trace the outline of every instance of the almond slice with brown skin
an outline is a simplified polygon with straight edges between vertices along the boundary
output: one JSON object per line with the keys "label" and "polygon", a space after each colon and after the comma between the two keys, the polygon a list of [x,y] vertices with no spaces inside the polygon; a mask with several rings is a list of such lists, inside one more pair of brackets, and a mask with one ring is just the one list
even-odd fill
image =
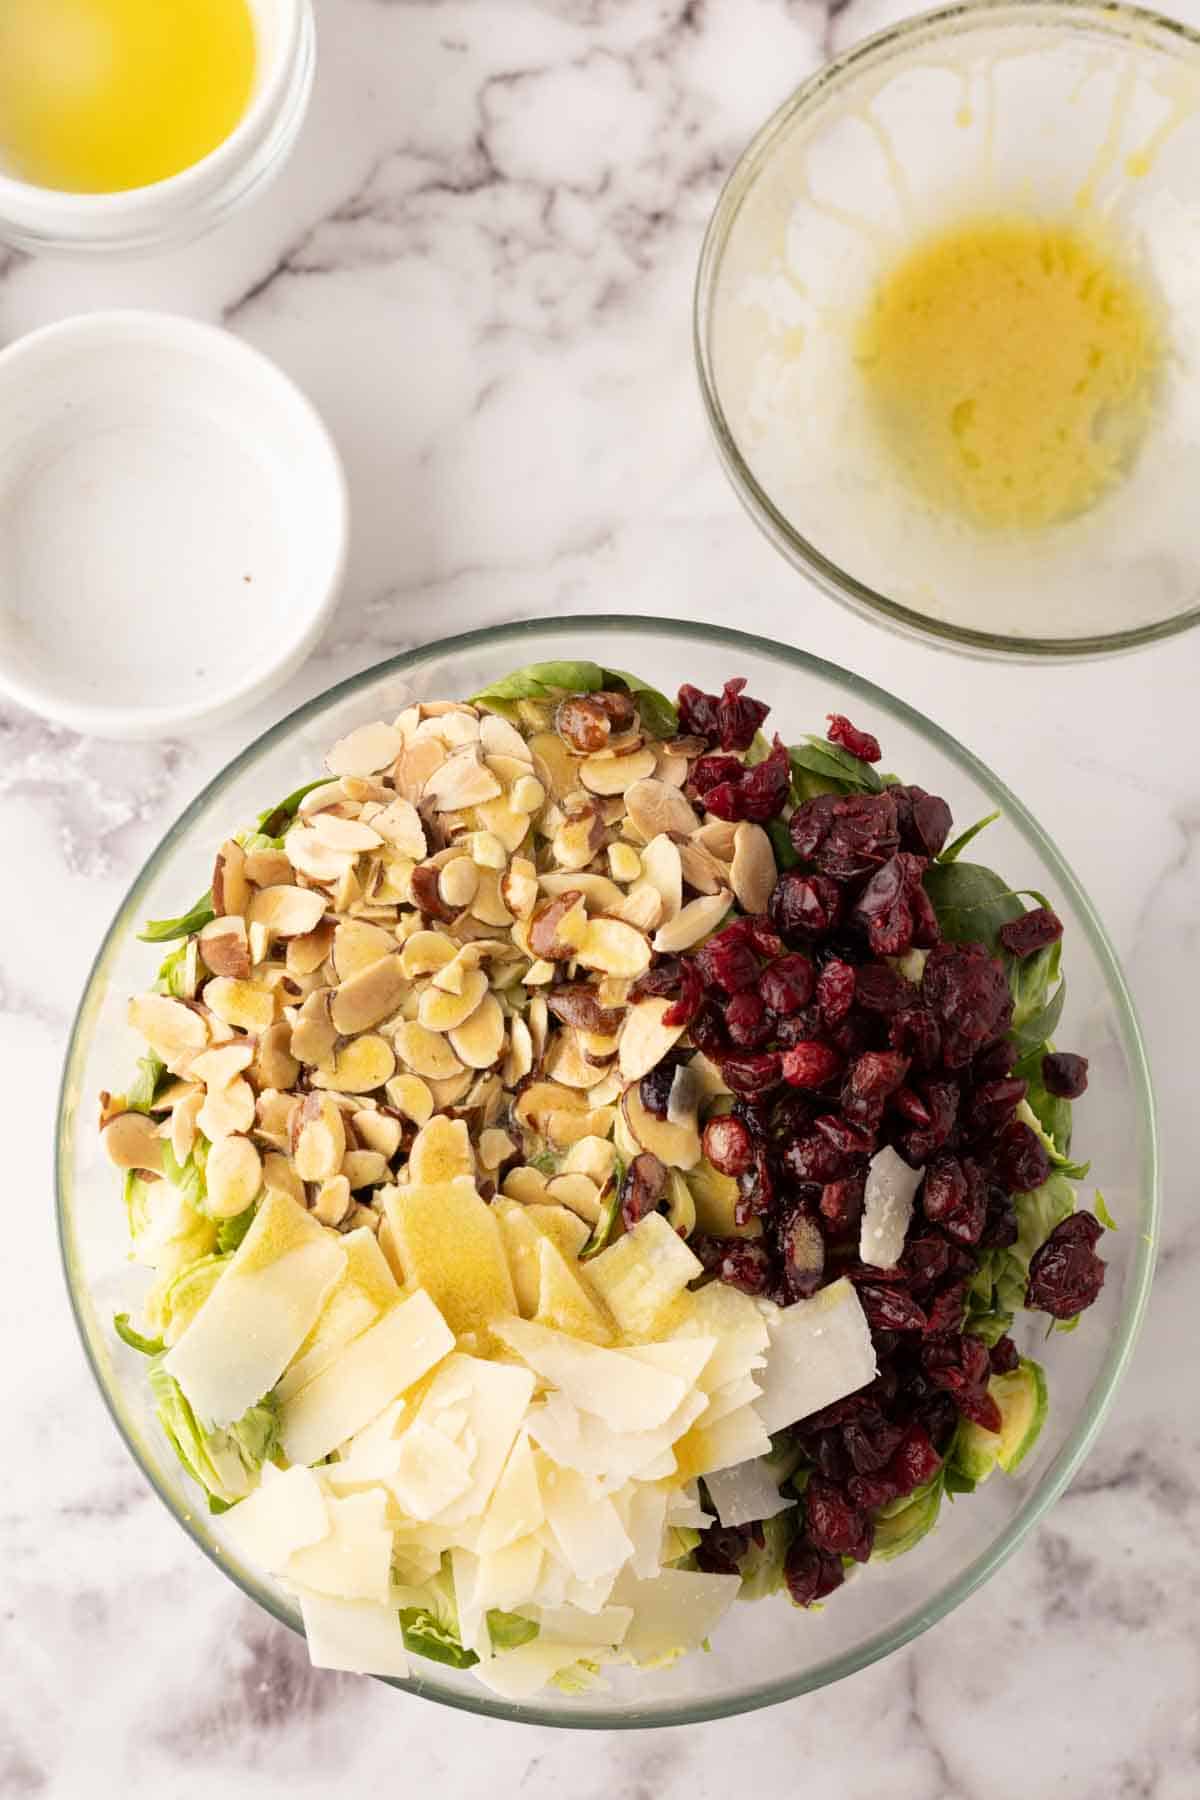
{"label": "almond slice with brown skin", "polygon": [[406,798],[396,798],[370,820],[371,827],[401,854],[415,861],[422,861],[427,853],[427,837],[416,807]]}
{"label": "almond slice with brown skin", "polygon": [[488,993],[467,1021],[462,1025],[448,1031],[449,1040],[460,1061],[468,1067],[475,1069],[487,1069],[492,1067],[502,1054],[504,1046],[505,1024],[504,1015],[499,1003],[493,994]]}
{"label": "almond slice with brown skin", "polygon": [[117,1168],[161,1174],[163,1169],[164,1143],[153,1120],[147,1115],[138,1111],[126,1111],[111,1117],[102,1129],[101,1139],[109,1159]]}
{"label": "almond slice with brown skin", "polygon": [[582,894],[573,888],[534,911],[529,925],[528,942],[533,954],[548,961],[567,960],[575,956],[586,935],[589,923]]}
{"label": "almond slice with brown skin", "polygon": [[209,1027],[203,1015],[176,999],[153,993],[137,995],[128,1003],[128,1022],[143,1037],[171,1069],[203,1048],[209,1040]]}
{"label": "almond slice with brown skin", "polygon": [[443,933],[421,929],[406,940],[401,956],[401,964],[405,974],[410,980],[422,975],[431,975],[444,968],[454,961],[459,952],[458,947],[452,939]]}
{"label": "almond slice with brown skin", "polygon": [[644,932],[621,920],[601,915],[590,921],[576,953],[578,962],[583,966],[611,976],[635,977],[649,967],[651,956],[650,943]]}
{"label": "almond slice with brown skin", "polygon": [[465,975],[461,994],[449,993],[440,988],[431,986],[421,994],[417,1012],[418,1022],[432,1032],[449,1032],[465,1024],[480,1005],[488,991],[488,979],[481,970],[475,969]]}
{"label": "almond slice with brown skin", "polygon": [[[462,1066],[445,1037],[414,1020],[402,1023],[393,1034],[396,1051],[408,1070],[427,1081],[448,1079],[462,1073]],[[392,1101],[399,1106],[400,1101]]]}
{"label": "almond slice with brown skin", "polygon": [[557,871],[540,875],[537,879],[542,893],[555,899],[572,890],[582,895],[591,912],[610,912],[624,897],[622,890],[615,881],[604,875],[588,872]]}
{"label": "almond slice with brown skin", "polygon": [[393,1014],[400,1005],[408,986],[400,956],[397,952],[371,964],[340,984],[333,994],[331,1005],[331,1018],[335,1029],[341,1034],[352,1035],[365,1031]]}
{"label": "almond slice with brown skin", "polygon": [[700,822],[694,810],[681,792],[666,782],[653,778],[648,778],[634,783],[625,794],[626,811],[633,824],[647,842],[662,833],[689,835],[696,830]]}
{"label": "almond slice with brown skin", "polygon": [[396,1058],[391,1045],[381,1035],[365,1033],[340,1045],[335,1053],[332,1069],[319,1071],[312,1076],[314,1087],[352,1094],[366,1094],[382,1086],[394,1074]]}
{"label": "almond slice with brown skin", "polygon": [[266,1029],[275,1019],[277,1010],[276,994],[266,985],[253,981],[218,976],[208,982],[203,989],[203,1002],[217,1019],[234,1028],[255,1033]]}
{"label": "almond slice with brown skin", "polygon": [[766,911],[778,877],[774,853],[769,836],[761,826],[750,821],[741,821],[736,827],[734,835],[734,851],[729,876],[736,899],[745,913],[762,913]]}
{"label": "almond slice with brown skin", "polygon": [[284,851],[273,849],[258,849],[245,852],[245,875],[256,888],[289,883],[292,877],[291,865]]}
{"label": "almond slice with brown skin", "polygon": [[202,928],[198,938],[199,951],[205,965],[214,975],[224,975],[236,978],[247,978],[251,971],[251,960],[246,922],[242,916],[235,914],[215,918]]}
{"label": "almond slice with brown skin", "polygon": [[319,970],[328,957],[334,943],[335,923],[332,918],[324,918],[314,930],[300,937],[287,940],[286,963],[289,974],[299,977],[307,977]]}
{"label": "almond slice with brown skin", "polygon": [[231,839],[225,842],[217,853],[211,887],[211,895],[214,912],[217,916],[244,915],[249,896],[249,888],[245,870],[246,857],[242,847]]}
{"label": "almond slice with brown skin", "polygon": [[255,1097],[249,1083],[238,1076],[226,1086],[207,1089],[204,1101],[197,1115],[197,1127],[212,1144],[228,1136],[249,1131],[253,1126],[255,1114]]}
{"label": "almond slice with brown skin", "polygon": [[674,1123],[660,1119],[646,1108],[641,1100],[639,1085],[633,1082],[626,1090],[622,1102],[626,1122],[633,1137],[643,1150],[651,1152],[666,1166],[686,1170],[695,1166],[703,1153],[696,1121]]}
{"label": "almond slice with brown skin", "polygon": [[260,1089],[290,1089],[298,1078],[300,1070],[299,1060],[291,1053],[292,1027],[284,1020],[278,1020],[257,1039],[253,1062],[250,1067],[250,1080]]}
{"label": "almond slice with brown skin", "polygon": [[638,1081],[660,1062],[678,1042],[686,1027],[665,1025],[665,1016],[673,1004],[672,1000],[661,998],[647,998],[630,1007],[621,1033],[617,1064],[626,1082]]}
{"label": "almond slice with brown skin", "polygon": [[659,928],[653,940],[654,951],[661,953],[677,953],[691,948],[717,928],[729,910],[733,898],[726,889],[715,895],[702,896],[686,904],[676,917]]}
{"label": "almond slice with brown skin", "polygon": [[345,1122],[342,1112],[329,1095],[309,1092],[292,1117],[292,1159],[298,1176],[305,1182],[319,1182],[329,1179],[340,1170],[346,1150]]}
{"label": "almond slice with brown skin", "polygon": [[252,894],[247,909],[247,919],[251,926],[264,925],[272,937],[288,939],[307,936],[315,930],[324,916],[327,902],[323,893],[285,883],[259,889]]}
{"label": "almond slice with brown skin", "polygon": [[679,848],[683,880],[700,895],[713,895],[730,886],[731,873],[728,865],[722,862],[693,839],[681,841]]}

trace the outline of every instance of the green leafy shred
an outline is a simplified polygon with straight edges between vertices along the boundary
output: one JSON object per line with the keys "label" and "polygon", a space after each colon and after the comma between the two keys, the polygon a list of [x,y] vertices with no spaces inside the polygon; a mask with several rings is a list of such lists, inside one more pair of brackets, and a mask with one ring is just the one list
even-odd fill
{"label": "green leafy shred", "polygon": [[497,1609],[489,1609],[486,1616],[489,1636],[493,1649],[498,1652],[519,1647],[537,1638],[540,1628],[537,1622],[517,1613],[508,1612]]}
{"label": "green leafy shred", "polygon": [[1113,1217],[1101,1192],[1097,1188],[1092,1209],[1096,1217],[1106,1230],[1115,1231],[1119,1230],[1119,1226]]}
{"label": "green leafy shred", "polygon": [[1002,817],[1002,813],[998,810],[990,813],[974,823],[960,834],[938,854],[936,861],[941,864],[950,864],[956,862],[967,847],[982,831]]}
{"label": "green leafy shred", "polygon": [[138,1073],[127,1088],[125,1095],[126,1107],[145,1113],[150,1111],[166,1069],[165,1063],[152,1050],[138,1059],[137,1067]]}
{"label": "green leafy shred", "polygon": [[257,1211],[257,1204],[253,1203],[242,1212],[232,1217],[221,1220],[218,1225],[217,1238],[217,1250],[222,1254],[231,1253],[239,1247],[253,1222]]}
{"label": "green leafy shred", "polygon": [[[884,785],[874,767],[836,744],[812,734],[806,734],[804,742],[788,747],[794,785],[800,776],[814,776],[826,786],[815,791],[881,793]],[[797,798],[811,798],[810,793],[798,793]]]}
{"label": "green leafy shred", "polygon": [[192,1150],[182,1164],[178,1162],[169,1139],[163,1139],[163,1167],[167,1179],[196,1211],[203,1211],[207,1201],[206,1168],[209,1149],[208,1139],[198,1134]]}
{"label": "green leafy shred", "polygon": [[118,1337],[129,1347],[147,1356],[156,1356],[162,1354],[165,1348],[162,1338],[150,1338],[140,1333],[132,1327],[129,1313],[121,1313],[114,1316],[113,1324]]}
{"label": "green leafy shred", "polygon": [[187,938],[165,957],[159,969],[154,988],[159,993],[185,1000],[194,991],[195,983],[194,979],[196,963],[198,953],[192,940]]}
{"label": "green leafy shred", "polygon": [[208,1495],[227,1508],[246,1496],[256,1484],[260,1468],[277,1452],[279,1427],[278,1403],[273,1395],[266,1395],[227,1429],[203,1429],[181,1389],[160,1361],[150,1365],[148,1378],[155,1403],[156,1416],[184,1468]]}
{"label": "green leafy shred", "polygon": [[610,1185],[604,1196],[600,1216],[596,1222],[588,1239],[580,1251],[577,1259],[581,1262],[590,1260],[604,1250],[610,1241],[620,1212],[621,1194],[625,1179],[626,1165],[618,1154],[614,1160],[614,1167]]}
{"label": "green leafy shred", "polygon": [[472,696],[472,702],[506,714],[516,701],[526,699],[551,702],[570,694],[624,689],[636,702],[643,727],[652,735],[663,740],[675,736],[678,730],[678,711],[667,697],[635,676],[623,671],[606,669],[595,663],[581,660],[534,663],[512,672]]}
{"label": "green leafy shred", "polygon": [[877,1519],[872,1550],[872,1560],[889,1561],[910,1550],[927,1535],[936,1522],[939,1514],[946,1477],[942,1469],[933,1480],[907,1497],[899,1508]]}
{"label": "green leafy shred", "polygon": [[480,1660],[475,1652],[464,1649],[456,1634],[443,1625],[431,1612],[417,1607],[400,1608],[399,1615],[404,1645],[412,1653],[442,1664],[461,1669],[471,1668]]}
{"label": "green leafy shred", "polygon": [[141,941],[152,943],[166,942],[179,938],[185,938],[198,932],[216,916],[212,902],[211,888],[201,896],[188,911],[178,917],[148,921],[138,936]]}
{"label": "green leafy shred", "polygon": [[777,817],[768,822],[766,829],[771,842],[777,868],[781,871],[786,871],[797,866],[800,859],[792,844],[787,822]]}
{"label": "green leafy shred", "polygon": [[738,1562],[741,1584],[737,1594],[740,1600],[754,1600],[775,1593],[783,1587],[786,1556],[798,1529],[799,1507],[792,1507],[761,1523],[762,1545],[752,1541]]}
{"label": "green leafy shred", "polygon": [[257,833],[265,837],[278,840],[282,826],[291,821],[295,816],[303,799],[310,793],[330,780],[329,775],[322,775],[296,789],[273,807],[267,809],[258,815],[256,826]]}
{"label": "green leafy shred", "polygon": [[993,871],[981,865],[960,861],[935,863],[925,873],[924,886],[933,905],[944,937],[956,943],[983,942],[993,955],[1003,954],[997,935],[1001,926],[1021,916],[1024,910],[1019,894]]}

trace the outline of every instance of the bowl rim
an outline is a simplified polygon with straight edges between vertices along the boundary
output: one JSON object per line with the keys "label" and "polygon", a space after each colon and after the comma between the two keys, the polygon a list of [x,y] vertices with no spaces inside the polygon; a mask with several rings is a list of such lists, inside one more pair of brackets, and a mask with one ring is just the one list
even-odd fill
{"label": "bowl rim", "polygon": [[711,350],[711,327],[725,250],[742,207],[780,140],[804,114],[912,45],[967,34],[1008,22],[1026,27],[1087,28],[1127,42],[1131,33],[1167,39],[1200,58],[1200,30],[1124,0],[958,0],[953,4],[911,16],[860,41],[816,70],[767,118],[738,157],[722,187],[705,232],[693,288],[692,327],[694,356],[703,405],[722,466],[743,507],[774,548],[832,598],[855,612],[938,649],[1008,660],[1076,660],[1128,651],[1172,637],[1200,623],[1200,599],[1185,611],[1126,630],[1069,637],[1012,636],[951,623],[906,606],[862,581],[825,554],[776,506],[743,457],[723,406]]}
{"label": "bowl rim", "polygon": [[1011,1556],[1065,1488],[1095,1440],[1130,1357],[1145,1313],[1156,1258],[1160,1207],[1160,1165],[1153,1086],[1136,1009],[1108,936],[1081,885],[1040,824],[979,758],[916,709],[861,676],[796,648],[729,628],[662,618],[599,614],[513,622],[479,629],[418,646],[352,675],[299,706],[256,738],[205,785],[169,828],[136,876],[107,928],[88,975],[68,1039],[57,1105],[54,1170],[57,1231],[65,1284],[87,1362],[114,1424],[143,1475],[192,1540],[245,1594],[299,1634],[301,1628],[277,1596],[230,1564],[197,1522],[159,1483],[110,1387],[72,1276],[71,1196],[73,1097],[84,1058],[84,1034],[100,1004],[106,968],[141,914],[143,896],[192,822],[229,782],[304,721],[375,682],[436,657],[508,642],[515,650],[532,649],[547,630],[576,631],[585,645],[619,633],[747,651],[839,685],[926,737],[964,773],[1000,802],[1010,823],[1047,865],[1076,910],[1111,995],[1144,1123],[1140,1182],[1148,1200],[1146,1230],[1139,1235],[1130,1293],[1102,1364],[1098,1386],[1061,1450],[999,1536],[949,1585],[894,1625],[797,1676],[765,1683],[749,1696],[656,1706],[651,1695],[644,1710],[618,1715],[586,1705],[566,1715],[539,1704],[514,1704],[485,1693],[430,1691],[419,1674],[405,1681],[378,1677],[397,1690],[468,1712],[514,1722],[570,1729],[636,1729],[695,1723],[747,1713],[827,1686],[901,1648],[956,1608]]}

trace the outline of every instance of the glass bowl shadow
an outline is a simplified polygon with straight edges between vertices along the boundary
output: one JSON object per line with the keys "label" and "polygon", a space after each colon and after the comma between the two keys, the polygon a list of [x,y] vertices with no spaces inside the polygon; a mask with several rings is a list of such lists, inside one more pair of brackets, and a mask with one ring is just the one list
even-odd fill
{"label": "glass bowl shadow", "polygon": [[226,1575],[276,1618],[299,1630],[298,1609],[273,1581],[239,1561],[155,1424],[148,1404],[143,1359],[114,1338],[112,1316],[138,1306],[149,1274],[130,1263],[118,1182],[101,1151],[95,1126],[96,1093],[119,1082],[141,1049],[125,1019],[126,997],[151,981],[162,951],[135,938],[143,919],[177,914],[210,879],[214,844],[320,770],[324,749],[354,724],[393,714],[414,700],[466,696],[523,663],[586,655],[673,691],[682,676],[710,690],[737,673],[770,705],[785,734],[818,728],[828,711],[843,711],[882,738],[887,766],[947,797],[960,826],[998,808],[1004,816],[986,835],[986,860],[1053,899],[1067,926],[1068,1000],[1061,1041],[1091,1058],[1091,1087],[1077,1114],[1078,1152],[1092,1158],[1121,1231],[1106,1238],[1109,1275],[1100,1300],[1078,1332],[1047,1339],[1030,1317],[1019,1341],[1047,1364],[1051,1412],[1037,1452],[1016,1479],[999,1476],[944,1513],[936,1530],[907,1556],[860,1572],[819,1615],[802,1613],[780,1600],[736,1607],[714,1636],[713,1649],[658,1672],[609,1671],[610,1689],[575,1697],[551,1691],[524,1705],[499,1701],[464,1673],[414,1659],[412,1679],[392,1684],[406,1692],[487,1716],[547,1725],[604,1729],[661,1726],[739,1714],[817,1689],[886,1656],[943,1618],[1001,1566],[1061,1492],[1094,1440],[1134,1343],[1151,1280],[1158,1201],[1158,1166],[1150,1080],[1133,1006],[1104,929],[1067,864],[1028,811],[978,759],[921,714],[853,674],[793,649],[726,629],[607,616],[506,625],[449,639],[400,655],[327,691],[266,732],[202,791],[165,836],[128,892],[95,959],[71,1034],[60,1097],[56,1169],[58,1220],[66,1279],[83,1343],[104,1400],[137,1463],[180,1524]]}

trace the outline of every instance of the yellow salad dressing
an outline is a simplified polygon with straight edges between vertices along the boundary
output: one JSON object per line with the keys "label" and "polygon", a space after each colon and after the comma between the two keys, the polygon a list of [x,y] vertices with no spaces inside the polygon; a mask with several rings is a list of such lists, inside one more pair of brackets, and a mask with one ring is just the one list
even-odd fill
{"label": "yellow salad dressing", "polygon": [[44,187],[80,193],[106,193],[130,189],[165,179],[196,163],[230,135],[247,108],[256,71],[255,31],[247,0],[0,0],[0,164],[8,174]]}
{"label": "yellow salad dressing", "polygon": [[882,278],[858,326],[855,351],[875,419],[901,470],[928,501],[984,527],[1040,528],[1089,508],[1126,471],[1150,417],[1161,341],[1151,300],[1100,244],[1078,228],[1017,218],[983,217],[961,223],[914,247]]}

